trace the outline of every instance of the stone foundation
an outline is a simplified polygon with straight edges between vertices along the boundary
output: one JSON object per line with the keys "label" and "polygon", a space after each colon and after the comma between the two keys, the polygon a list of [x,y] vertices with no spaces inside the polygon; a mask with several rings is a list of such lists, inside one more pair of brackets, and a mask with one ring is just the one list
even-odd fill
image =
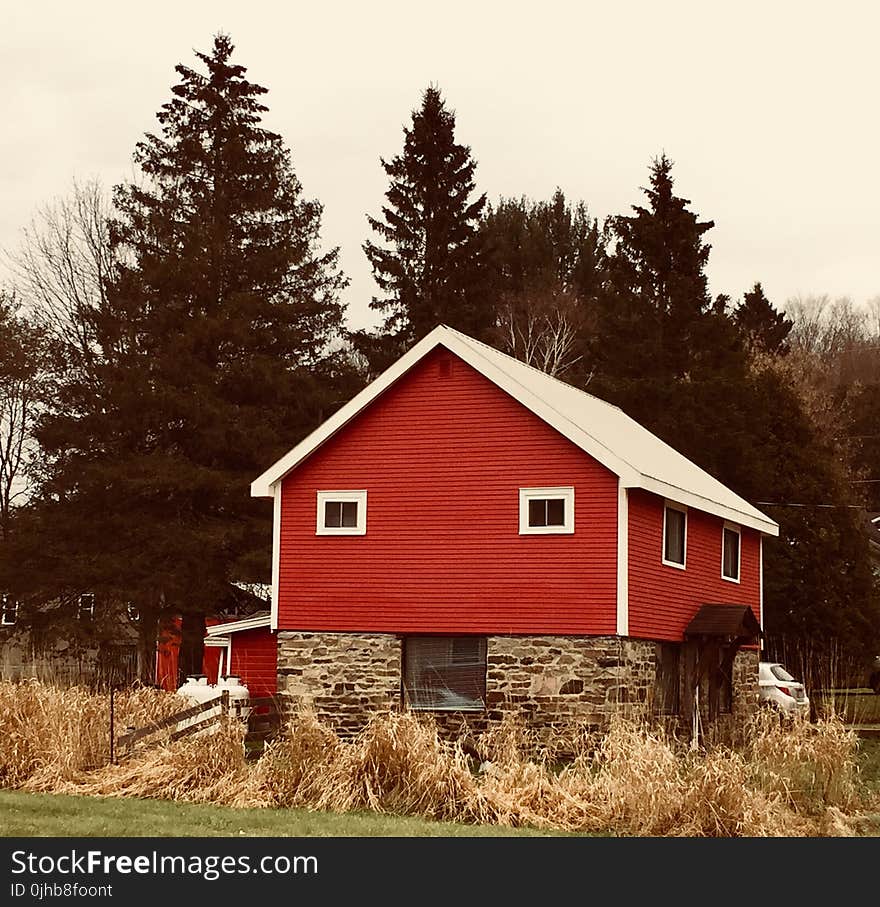
{"label": "stone foundation", "polygon": [[281,631],[278,635],[278,692],[289,697],[293,705],[311,705],[319,716],[341,733],[352,733],[361,729],[372,714],[399,707],[401,699],[401,642],[398,637],[386,634],[312,633]]}
{"label": "stone foundation", "polygon": [[[476,732],[502,719],[506,711],[514,711],[532,725],[544,728],[574,720],[602,729],[614,713],[641,714],[656,712],[655,696],[659,646],[652,641],[615,637],[489,636],[487,646],[486,708],[485,712],[433,712],[440,725],[452,733],[466,727]],[[402,639],[388,634],[342,634],[281,631],[278,635],[278,690],[297,704],[310,704],[322,719],[345,735],[361,729],[372,714],[402,707]],[[733,712],[722,717],[724,726],[740,720],[757,705],[757,652],[744,651],[737,654],[733,674]]]}

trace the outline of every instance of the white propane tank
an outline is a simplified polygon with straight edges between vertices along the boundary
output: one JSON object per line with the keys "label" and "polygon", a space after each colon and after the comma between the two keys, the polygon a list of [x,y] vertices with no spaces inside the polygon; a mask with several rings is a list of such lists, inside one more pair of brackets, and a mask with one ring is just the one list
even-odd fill
{"label": "white propane tank", "polygon": [[[190,706],[202,705],[218,698],[220,694],[218,689],[214,686],[209,684],[206,675],[189,675],[185,682],[177,691],[177,695],[186,699]],[[198,723],[202,720],[202,714],[178,722],[175,729],[179,731]]]}
{"label": "white propane tank", "polygon": [[250,693],[248,687],[242,683],[240,676],[234,675],[228,675],[219,679],[216,689],[220,695],[225,690],[229,695],[230,713],[246,720],[252,710],[247,704],[250,699]]}
{"label": "white propane tank", "polygon": [[177,695],[182,696],[192,701],[193,704],[200,704],[211,700],[219,695],[219,690],[208,683],[208,678],[204,675],[191,675],[187,677],[186,681],[177,691]]}

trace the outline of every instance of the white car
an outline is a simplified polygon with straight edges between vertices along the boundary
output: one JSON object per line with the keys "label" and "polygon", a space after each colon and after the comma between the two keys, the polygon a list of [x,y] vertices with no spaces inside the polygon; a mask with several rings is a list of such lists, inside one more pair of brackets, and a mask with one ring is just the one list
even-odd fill
{"label": "white car", "polygon": [[767,704],[778,708],[786,717],[809,716],[809,699],[806,694],[804,685],[796,680],[780,663],[763,662],[759,663],[759,701],[763,704]]}

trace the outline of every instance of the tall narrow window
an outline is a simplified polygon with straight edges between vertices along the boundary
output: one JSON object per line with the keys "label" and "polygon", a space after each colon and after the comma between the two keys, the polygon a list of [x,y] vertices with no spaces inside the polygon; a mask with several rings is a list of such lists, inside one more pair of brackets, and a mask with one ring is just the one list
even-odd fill
{"label": "tall narrow window", "polygon": [[9,593],[4,593],[0,595],[0,625],[5,626],[12,626],[17,622],[18,608],[18,603]]}
{"label": "tall narrow window", "polygon": [[726,523],[723,528],[722,551],[722,578],[736,582],[740,582],[740,563],[741,535],[739,527]]}
{"label": "tall narrow window", "polygon": [[409,637],[404,640],[404,689],[407,705],[414,710],[433,710],[472,711],[485,709],[486,672],[487,668],[487,641],[485,637]]}
{"label": "tall narrow window", "polygon": [[91,620],[94,616],[95,597],[93,593],[84,593],[79,596],[78,605],[78,618],[81,620]]}
{"label": "tall narrow window", "polygon": [[364,535],[366,531],[367,492],[363,490],[356,491],[317,491],[317,524],[316,535]]}
{"label": "tall narrow window", "polygon": [[666,503],[664,509],[663,551],[662,560],[664,564],[684,569],[686,564],[687,524],[687,510],[678,504]]}
{"label": "tall narrow window", "polygon": [[521,488],[519,492],[520,496],[519,529],[520,534],[572,534],[574,530],[574,488],[569,486],[546,488]]}

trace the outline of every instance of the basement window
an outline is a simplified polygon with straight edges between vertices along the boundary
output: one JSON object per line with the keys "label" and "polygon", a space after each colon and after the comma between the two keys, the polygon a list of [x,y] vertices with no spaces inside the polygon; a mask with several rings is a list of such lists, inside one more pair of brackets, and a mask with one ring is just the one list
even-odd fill
{"label": "basement window", "polygon": [[0,596],[0,625],[5,626],[13,626],[17,622],[18,610],[18,603],[10,594],[4,593]]}
{"label": "basement window", "polygon": [[663,550],[662,563],[669,566],[685,569],[686,561],[687,533],[687,511],[685,507],[666,501],[664,508]]}
{"label": "basement window", "polygon": [[574,534],[574,488],[570,486],[563,487],[529,488],[519,488],[519,534]]}
{"label": "basement window", "polygon": [[733,524],[725,523],[723,528],[722,549],[722,578],[734,582],[740,582],[741,531],[739,527]]}
{"label": "basement window", "polygon": [[366,531],[367,490],[355,491],[317,491],[317,535],[364,535]]}
{"label": "basement window", "polygon": [[403,644],[404,666],[404,693],[407,706],[414,710],[463,711],[481,711],[485,710],[487,658],[487,641],[485,637],[406,637]]}

